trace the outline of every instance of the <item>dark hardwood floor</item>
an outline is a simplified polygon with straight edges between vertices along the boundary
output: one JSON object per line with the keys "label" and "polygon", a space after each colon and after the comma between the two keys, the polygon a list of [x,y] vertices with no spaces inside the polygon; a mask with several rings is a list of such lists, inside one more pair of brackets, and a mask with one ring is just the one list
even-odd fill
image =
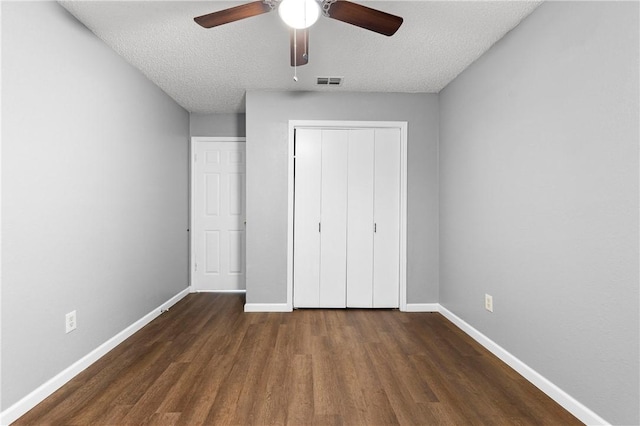
{"label": "dark hardwood floor", "polygon": [[200,293],[191,294],[75,378],[17,421],[16,425],[41,424],[66,425],[108,424],[112,425],[173,424],[183,425],[256,424],[381,425],[385,424],[518,425],[568,425],[581,423],[544,394],[437,313],[403,313],[393,310],[298,310],[291,313],[243,313],[244,295]]}

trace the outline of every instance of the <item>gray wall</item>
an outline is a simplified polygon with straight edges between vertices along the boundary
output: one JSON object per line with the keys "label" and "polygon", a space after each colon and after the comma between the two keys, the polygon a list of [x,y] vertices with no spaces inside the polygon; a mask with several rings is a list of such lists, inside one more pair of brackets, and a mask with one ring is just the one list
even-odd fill
{"label": "gray wall", "polygon": [[190,113],[190,136],[222,137],[242,137],[246,136],[245,114],[210,114]]}
{"label": "gray wall", "polygon": [[[137,320],[187,287],[187,223],[188,191],[187,154],[189,131],[189,114],[110,49],[55,2],[2,2],[2,315],[2,410],[8,407]],[[78,329],[65,335],[64,323],[65,313],[76,309]]]}
{"label": "gray wall", "polygon": [[[639,253],[638,244],[639,174],[638,2],[549,2],[538,9],[440,93],[440,257],[440,303],[607,420],[616,424],[639,424]],[[484,293],[494,296],[494,314],[483,309]]]}
{"label": "gray wall", "polygon": [[407,295],[409,303],[434,303],[438,301],[438,204],[437,158],[438,122],[438,96],[431,94],[402,94],[295,92],[247,92],[247,303],[286,303],[287,253],[287,198],[288,120],[315,120],[408,121],[408,240]]}

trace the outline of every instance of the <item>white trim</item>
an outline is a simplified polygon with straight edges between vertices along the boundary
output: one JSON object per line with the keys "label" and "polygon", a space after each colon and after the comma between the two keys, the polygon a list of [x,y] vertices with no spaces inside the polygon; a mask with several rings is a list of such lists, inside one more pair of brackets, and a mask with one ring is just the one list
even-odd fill
{"label": "white trim", "polygon": [[441,305],[439,305],[439,310],[442,315],[475,340],[492,353],[512,368],[556,402],[584,423],[588,425],[609,425],[609,423],[536,371],[469,324]]}
{"label": "white trim", "polygon": [[235,294],[246,294],[246,290],[244,289],[221,290],[193,290],[191,286],[190,289],[190,293],[223,293],[230,294],[228,293]]}
{"label": "white trim", "polygon": [[437,303],[407,303],[406,306],[405,312],[440,312],[440,305]]}
{"label": "white trim", "polygon": [[246,142],[246,137],[212,137],[193,136],[191,139],[192,143],[195,142]]}
{"label": "white trim", "polygon": [[246,303],[244,306],[244,312],[292,312],[292,308],[288,304],[284,303],[275,303],[271,304],[265,303]]}
{"label": "white trim", "polygon": [[293,156],[294,148],[294,137],[296,128],[323,128],[346,129],[375,128],[399,128],[401,135],[401,165],[400,212],[400,283],[399,306],[400,311],[407,311],[407,302],[406,298],[407,290],[407,167],[407,131],[408,125],[406,121],[337,121],[315,120],[288,120],[288,197],[287,252],[287,288],[286,305],[289,311],[293,311],[293,249],[294,227],[294,160]]}
{"label": "white trim", "polygon": [[189,289],[187,288],[179,293],[150,312],[143,317],[120,332],[58,374],[43,384],[0,414],[0,425],[6,425],[12,423],[26,413],[80,373],[125,340],[155,319],[162,313],[189,294]]}
{"label": "white trim", "polygon": [[[406,304],[406,312],[439,312],[456,326],[520,374],[526,379],[585,424],[590,425],[611,425],[609,423],[564,391],[482,333],[438,303]],[[188,287],[176,295],[113,337],[57,375],[0,414],[0,425],[7,425],[12,423],[111,350],[156,318],[163,312],[185,297],[190,292]],[[267,304],[261,303],[246,303],[244,307],[244,312],[291,312],[292,308],[288,304],[282,303]]]}
{"label": "white trim", "polygon": [[293,248],[294,244],[294,230],[293,228],[294,222],[294,156],[295,126],[289,120],[288,137],[288,174],[287,185],[288,196],[287,219],[287,283],[286,304],[290,312],[293,310],[293,264],[294,252]]}
{"label": "white trim", "polygon": [[[1,52],[2,40],[1,29],[0,32],[0,224],[3,224],[2,217],[2,144],[1,140],[3,135],[2,128],[2,98],[2,57]],[[2,288],[3,290],[2,281],[2,244],[0,244],[0,306],[2,306]],[[2,400],[2,351],[0,348],[0,403]],[[2,5],[0,5],[0,22],[2,22]],[[1,349],[2,335],[1,326],[0,329],[0,347]],[[5,424],[2,420],[3,417],[0,411],[0,424]],[[2,241],[2,226],[0,226],[0,241]]]}
{"label": "white trim", "polygon": [[207,137],[195,136],[190,138],[189,151],[189,177],[189,231],[189,271],[188,276],[190,292],[197,292],[200,290],[194,290],[192,283],[192,273],[195,269],[195,258],[193,254],[195,253],[195,246],[194,237],[192,239],[194,218],[194,196],[193,191],[195,187],[194,177],[195,163],[195,144],[199,142],[246,142],[246,137]]}
{"label": "white trim", "polygon": [[407,122],[403,122],[401,126],[401,167],[400,208],[400,284],[400,290],[399,311],[407,311],[407,248],[408,212],[407,208],[408,190],[408,168],[407,164],[408,126]]}

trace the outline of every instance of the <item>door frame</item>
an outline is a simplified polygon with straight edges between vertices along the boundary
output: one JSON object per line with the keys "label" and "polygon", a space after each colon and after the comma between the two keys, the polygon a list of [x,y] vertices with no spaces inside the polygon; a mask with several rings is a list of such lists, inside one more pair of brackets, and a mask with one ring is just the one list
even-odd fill
{"label": "door frame", "polygon": [[[203,290],[195,290],[192,281],[192,275],[195,268],[195,239],[193,236],[193,229],[195,205],[195,196],[194,192],[195,186],[195,166],[196,154],[195,145],[199,142],[241,142],[246,143],[246,137],[208,137],[196,136],[190,138],[189,153],[189,173],[190,177],[189,184],[189,267],[188,275],[189,289],[190,293],[197,292],[203,292]],[[247,290],[218,290],[215,292],[245,293]]]}
{"label": "door frame", "polygon": [[294,150],[295,128],[324,129],[360,129],[383,128],[396,128],[400,130],[400,148],[401,152],[400,167],[400,248],[399,307],[400,311],[407,311],[407,282],[406,278],[407,268],[407,135],[408,122],[404,121],[345,121],[323,120],[289,120],[288,125],[288,199],[287,240],[287,310],[293,310],[293,296],[294,220]]}

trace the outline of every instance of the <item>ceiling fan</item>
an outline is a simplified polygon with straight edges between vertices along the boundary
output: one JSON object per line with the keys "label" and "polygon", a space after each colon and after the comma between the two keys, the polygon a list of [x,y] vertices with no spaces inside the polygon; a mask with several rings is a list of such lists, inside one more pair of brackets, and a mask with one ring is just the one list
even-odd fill
{"label": "ceiling fan", "polygon": [[391,36],[396,32],[403,22],[403,18],[345,0],[259,0],[193,18],[195,22],[205,28],[211,28],[269,12],[277,8],[280,16],[286,24],[291,27],[291,66],[300,66],[308,63],[309,27],[315,23],[321,13],[325,16],[381,34]]}

